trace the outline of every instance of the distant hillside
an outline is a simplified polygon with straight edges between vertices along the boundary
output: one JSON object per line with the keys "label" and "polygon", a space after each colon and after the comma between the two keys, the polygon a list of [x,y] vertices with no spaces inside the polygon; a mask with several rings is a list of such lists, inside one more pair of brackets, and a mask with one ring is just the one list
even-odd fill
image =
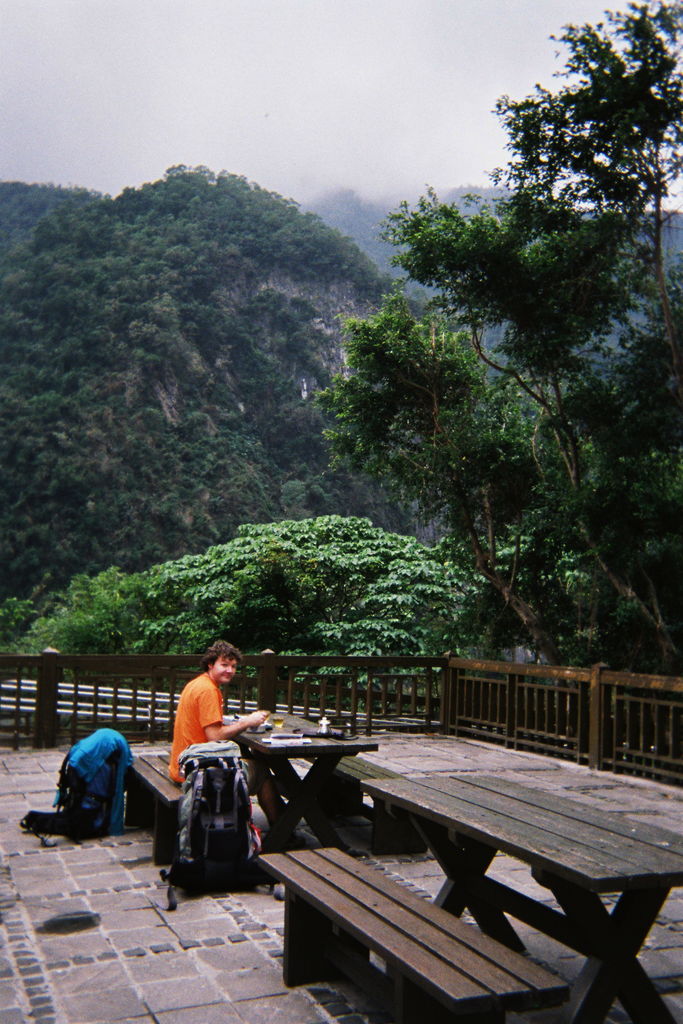
{"label": "distant hillside", "polygon": [[[320,196],[306,204],[302,204],[302,208],[316,214],[326,223],[354,241],[362,251],[370,257],[382,273],[398,278],[405,278],[405,272],[391,263],[397,250],[381,238],[384,224],[389,214],[399,208],[401,200],[379,202],[370,200],[349,189],[338,189]],[[468,196],[480,197],[487,202],[492,202],[503,194],[500,188],[479,188],[472,186],[460,186],[439,194],[439,200],[447,204],[452,203],[462,210],[469,206]],[[671,255],[675,256],[683,252],[683,214],[673,211],[665,229],[666,243]],[[417,202],[420,196],[404,196],[410,207]]]}
{"label": "distant hillside", "polygon": [[[383,226],[388,214],[398,209],[401,200],[381,202],[369,200],[348,189],[339,189],[320,196],[302,207],[320,216],[325,222],[353,240],[374,262],[383,273],[398,277],[404,276],[404,272],[392,265],[392,258],[395,254],[395,248],[381,238]],[[489,188],[476,189],[468,187],[458,187],[439,195],[441,201],[463,206],[468,195],[475,193],[489,200],[500,195],[500,190]],[[404,196],[410,206],[417,201],[420,196]]]}
{"label": "distant hillside", "polygon": [[309,398],[343,363],[339,315],[365,315],[376,308],[388,283],[355,245],[296,205],[234,176],[175,167],[161,181],[125,191],[115,199],[30,186],[0,188],[0,223],[15,246],[0,256],[0,350],[2,357],[0,449],[3,471],[0,481],[0,597],[44,592],[63,585],[76,572],[94,572],[113,564],[132,571],[231,538],[238,524],[324,514],[367,515],[386,529],[407,529],[409,519],[373,485],[329,468],[321,415]]}
{"label": "distant hillside", "polygon": [[62,202],[68,200],[74,203],[86,203],[98,198],[97,194],[83,189],[68,189],[52,185],[31,185],[20,182],[0,182],[0,252],[29,237],[38,221]]}

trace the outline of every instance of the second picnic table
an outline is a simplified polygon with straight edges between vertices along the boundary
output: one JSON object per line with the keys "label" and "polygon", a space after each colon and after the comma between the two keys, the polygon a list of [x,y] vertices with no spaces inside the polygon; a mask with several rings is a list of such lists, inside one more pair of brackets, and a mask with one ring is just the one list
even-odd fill
{"label": "second picnic table", "polygon": [[[604,1019],[617,996],[635,1024],[677,1024],[636,956],[672,887],[683,885],[683,838],[677,834],[517,782],[472,774],[451,776],[433,775],[415,779],[365,781],[362,788],[374,798],[382,799],[393,813],[408,814],[447,876],[434,902],[459,916],[467,907],[483,931],[517,951],[524,948],[506,913],[586,956],[585,963],[572,986],[568,1019],[574,1024],[594,1024]],[[486,874],[499,850],[528,865],[535,880],[554,894],[559,910]],[[602,900],[601,894],[619,894],[612,909]]]}
{"label": "second picnic table", "polygon": [[[319,734],[315,723],[288,714],[281,729],[274,729],[270,732],[245,731],[235,738],[245,756],[254,756],[263,759],[272,771],[287,801],[284,813],[264,836],[264,852],[276,852],[285,848],[297,825],[302,819],[306,821],[322,845],[343,849],[347,846],[340,837],[318,799],[341,758],[378,750],[378,743],[368,738],[347,738],[341,739]],[[310,761],[311,765],[302,778],[291,764],[293,759]]]}

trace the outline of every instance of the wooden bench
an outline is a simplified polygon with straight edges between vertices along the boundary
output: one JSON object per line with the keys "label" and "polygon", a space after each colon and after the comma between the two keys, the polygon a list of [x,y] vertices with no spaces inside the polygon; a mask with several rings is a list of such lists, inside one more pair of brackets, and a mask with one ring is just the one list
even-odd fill
{"label": "wooden bench", "polygon": [[173,857],[175,839],[178,825],[178,806],[181,794],[180,785],[172,781],[168,774],[168,754],[162,755],[142,754],[134,759],[127,790],[125,824],[136,827],[151,827],[153,831],[153,864],[170,864]]}
{"label": "wooden bench", "polygon": [[[398,773],[357,756],[343,757],[335,769],[333,779],[326,784],[323,801],[327,812],[348,815],[364,815],[372,820],[371,850],[376,854],[420,853],[426,850],[425,842],[406,818],[393,816],[381,800],[374,800],[371,807],[363,801],[361,783],[370,779],[386,779],[401,778]],[[153,858],[155,864],[169,864],[172,859],[177,826],[177,812],[181,788],[168,777],[168,755],[143,754],[135,757],[126,799],[126,825],[153,829]]]}
{"label": "wooden bench", "polygon": [[398,773],[360,757],[343,757],[335,769],[332,780],[327,783],[325,791],[325,806],[328,812],[351,816],[366,816],[372,821],[371,851],[375,854],[386,854],[419,853],[426,851],[426,844],[410,822],[404,817],[398,818],[389,813],[383,801],[374,799],[371,807],[363,801],[362,783],[370,779],[383,780],[401,778]]}
{"label": "wooden bench", "polygon": [[568,986],[544,969],[433,904],[339,850],[325,849],[265,855],[258,862],[286,887],[285,928],[283,976],[287,986],[305,985],[342,974],[390,1008],[399,1024],[444,1024],[457,1016],[458,1024],[503,1024],[506,1010],[522,1011],[560,1004],[568,997]]}

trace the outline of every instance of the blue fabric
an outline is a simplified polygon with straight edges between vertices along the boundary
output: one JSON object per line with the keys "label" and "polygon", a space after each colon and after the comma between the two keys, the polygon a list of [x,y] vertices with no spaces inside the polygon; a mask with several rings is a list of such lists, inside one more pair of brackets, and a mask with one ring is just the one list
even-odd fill
{"label": "blue fabric", "polygon": [[124,795],[126,771],[134,760],[127,741],[123,735],[112,729],[102,728],[76,743],[69,752],[69,763],[88,784],[92,781],[108,757],[117,749],[120,753],[117,766],[116,785],[112,803],[109,832],[112,836],[124,833]]}

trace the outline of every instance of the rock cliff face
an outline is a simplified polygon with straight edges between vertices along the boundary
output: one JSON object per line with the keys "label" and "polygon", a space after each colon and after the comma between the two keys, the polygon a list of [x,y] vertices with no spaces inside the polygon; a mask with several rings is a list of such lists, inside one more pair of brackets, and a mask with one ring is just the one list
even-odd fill
{"label": "rock cliff face", "polygon": [[332,280],[327,284],[321,285],[314,282],[295,280],[285,274],[270,274],[268,280],[261,285],[259,290],[272,290],[283,295],[289,300],[297,300],[308,304],[317,314],[311,320],[312,326],[326,338],[328,343],[321,348],[321,357],[328,370],[334,374],[342,371],[345,365],[345,357],[343,343],[343,321],[349,318],[364,318],[376,309],[376,304],[360,298],[357,289],[347,280]]}
{"label": "rock cliff face", "polygon": [[6,373],[0,389],[5,416],[0,427],[0,450],[4,471],[0,486],[0,597],[61,587],[74,573],[97,571],[114,563],[131,571],[229,539],[239,523],[333,513],[367,515],[392,530],[406,527],[406,518],[373,485],[329,468],[323,433],[325,422],[311,397],[344,367],[342,318],[367,315],[378,306],[386,283],[354,245],[293,204],[234,177],[176,167],[162,181],[109,198],[65,199],[24,234],[24,242],[2,256],[0,345]]}

